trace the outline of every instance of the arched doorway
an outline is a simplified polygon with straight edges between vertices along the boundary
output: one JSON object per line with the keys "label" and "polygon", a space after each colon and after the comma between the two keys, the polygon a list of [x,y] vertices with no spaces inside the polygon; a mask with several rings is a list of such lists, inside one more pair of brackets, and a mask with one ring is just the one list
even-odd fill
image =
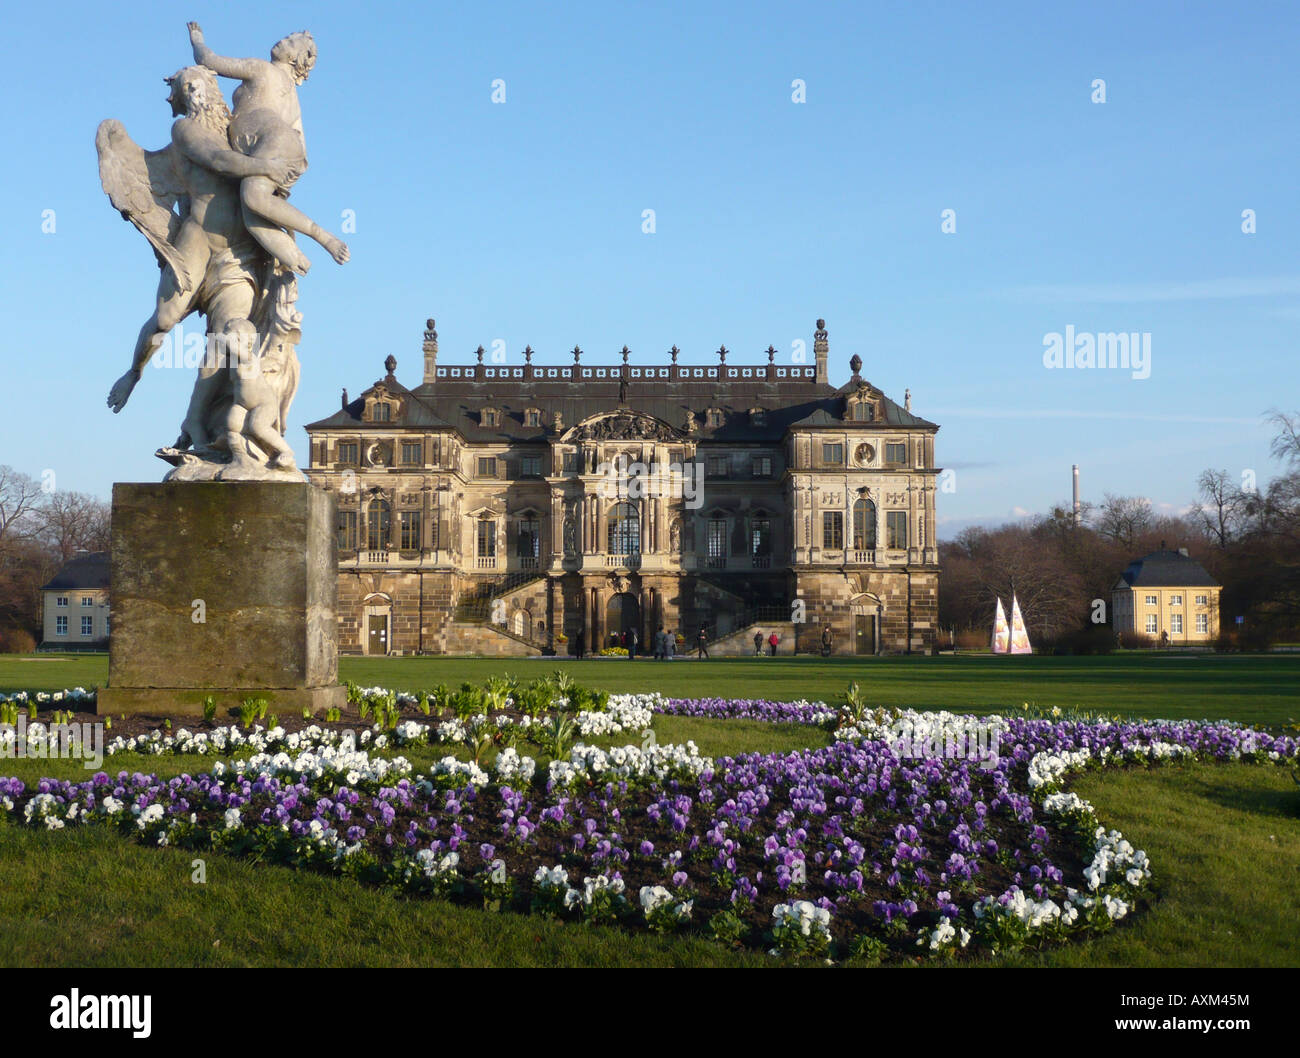
{"label": "arched doorway", "polygon": [[879,653],[880,643],[880,621],[882,607],[878,598],[867,593],[854,598],[852,602],[852,618],[853,652],[858,655],[874,655]]}
{"label": "arched doorway", "polygon": [[630,634],[635,628],[640,636],[640,609],[637,598],[630,592],[615,593],[609,598],[606,609],[606,636],[612,645],[614,636],[621,637],[623,633]]}

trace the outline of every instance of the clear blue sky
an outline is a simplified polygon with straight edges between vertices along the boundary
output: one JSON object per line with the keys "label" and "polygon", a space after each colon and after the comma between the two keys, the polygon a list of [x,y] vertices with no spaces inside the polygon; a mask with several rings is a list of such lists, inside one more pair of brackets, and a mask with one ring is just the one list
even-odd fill
{"label": "clear blue sky", "polygon": [[[844,381],[853,352],[874,384],[940,424],[939,463],[957,469],[957,492],[940,497],[941,535],[975,520],[999,520],[1068,499],[1070,463],[1081,463],[1084,494],[1143,493],[1161,510],[1185,507],[1204,466],[1271,473],[1265,411],[1299,406],[1300,194],[1296,117],[1300,108],[1300,11],[1295,4],[531,4],[437,5],[144,3],[28,4],[9,12],[1,49],[9,149],[2,179],[9,221],[0,228],[0,298],[8,406],[0,432],[0,461],[106,497],[114,480],[157,480],[166,468],[151,453],[174,440],[191,384],[190,372],[150,369],[121,416],[103,406],[151,304],[158,273],[142,238],[114,213],[99,186],[93,142],[98,121],[116,116],[143,147],[163,147],[170,123],[162,77],[190,61],[185,21],[195,17],[220,53],[263,56],[284,32],[308,27],[318,40],[319,65],[301,92],[311,166],[293,201],[331,229],[354,209],[353,261],[341,269],[308,244],[315,268],[301,290],[303,383],[291,416],[290,440],[303,453],[303,426],[377,378],[390,352],[405,383],[419,383],[422,322],[437,316],[442,363],[471,360],[474,347],[502,338],[515,360],[527,342],[550,364],[580,343],[591,362],[612,361],[625,342],[638,362],[664,362],[671,344],[702,361],[725,342],[735,361],[759,361],[769,342],[784,354],[824,315],[830,332],[833,381]],[[1078,332],[1151,332],[1152,374],[1044,369],[1043,336],[1070,325]],[[642,210],[656,210],[657,232],[642,234]],[[493,79],[506,81],[506,104],[491,103]],[[791,102],[793,79],[806,81],[807,103]],[[1256,211],[1257,233],[1241,232],[1243,209]],[[1093,79],[1105,79],[1107,102],[1091,102]],[[940,231],[945,209],[956,210],[956,234]]]}

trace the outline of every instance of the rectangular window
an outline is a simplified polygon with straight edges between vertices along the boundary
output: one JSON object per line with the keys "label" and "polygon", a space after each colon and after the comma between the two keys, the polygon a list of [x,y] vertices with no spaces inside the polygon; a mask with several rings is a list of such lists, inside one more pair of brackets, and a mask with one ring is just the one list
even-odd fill
{"label": "rectangular window", "polygon": [[522,456],[520,467],[521,476],[526,477],[540,477],[542,474],[542,458],[539,456]]}
{"label": "rectangular window", "polygon": [[82,596],[81,599],[81,607],[89,607],[93,606],[93,596]]}
{"label": "rectangular window", "polygon": [[1171,634],[1181,634],[1183,631],[1183,616],[1180,614],[1173,614],[1171,617]]}
{"label": "rectangular window", "polygon": [[725,519],[713,519],[708,522],[707,544],[708,550],[708,557],[712,559],[724,559],[727,555],[727,523]]}
{"label": "rectangular window", "polygon": [[906,443],[889,442],[885,444],[885,451],[884,456],[886,465],[901,465],[906,463],[907,457],[906,455],[907,449]]}
{"label": "rectangular window", "polygon": [[1195,629],[1197,633],[1203,635],[1208,633],[1208,614],[1201,613],[1196,615],[1195,622]]}
{"label": "rectangular window", "polygon": [[1145,595],[1145,605],[1150,606],[1158,606],[1158,597],[1155,595]]}
{"label": "rectangular window", "polygon": [[530,427],[539,427],[542,423],[539,409],[528,409],[525,413],[525,424]]}
{"label": "rectangular window", "polygon": [[485,478],[496,478],[497,461],[495,457],[479,457],[477,461],[477,476]]}
{"label": "rectangular window", "polygon": [[1145,630],[1147,634],[1155,634],[1158,630],[1158,620],[1157,616],[1153,614],[1148,614],[1145,619]]}
{"label": "rectangular window", "polygon": [[338,550],[343,551],[352,551],[357,549],[358,533],[358,512],[354,510],[339,510],[338,515]]}
{"label": "rectangular window", "polygon": [[770,519],[756,519],[751,522],[750,538],[751,542],[751,552],[753,556],[767,556],[771,554],[771,534]]}
{"label": "rectangular window", "polygon": [[868,402],[856,402],[853,408],[853,419],[856,421],[873,421],[873,405]]}
{"label": "rectangular window", "polygon": [[540,522],[535,519],[522,519],[519,523],[517,545],[517,556],[523,558],[537,558],[540,553]]}
{"label": "rectangular window", "polygon": [[60,615],[56,617],[56,635],[65,636],[68,634],[68,617],[65,615]]}
{"label": "rectangular window", "polygon": [[844,446],[839,443],[822,443],[822,460],[823,464],[832,465],[842,465],[844,458]]}
{"label": "rectangular window", "polygon": [[1208,605],[1208,595],[1197,595],[1195,598],[1195,602],[1197,606],[1204,606]]}
{"label": "rectangular window", "polygon": [[887,539],[886,548],[891,549],[906,549],[908,545],[908,517],[906,511],[888,511],[886,515],[886,531]]}
{"label": "rectangular window", "polygon": [[82,616],[81,621],[81,635],[86,637],[93,636],[93,617],[89,616]]}
{"label": "rectangular window", "polygon": [[412,465],[417,465],[423,463],[423,446],[422,442],[402,442],[401,449],[401,458],[403,464]]}
{"label": "rectangular window", "polygon": [[839,550],[843,548],[843,538],[844,516],[842,511],[823,511],[823,540],[822,545],[824,549],[833,550]]}
{"label": "rectangular window", "polygon": [[56,599],[56,606],[62,608],[69,606],[69,600],[67,596],[58,596]]}
{"label": "rectangular window", "polygon": [[1173,594],[1170,599],[1170,606],[1182,606],[1182,594]]}
{"label": "rectangular window", "polygon": [[477,556],[483,558],[494,558],[496,554],[496,531],[495,522],[488,520],[480,520],[477,524]]}
{"label": "rectangular window", "polygon": [[338,462],[344,464],[357,465],[359,456],[359,442],[341,442],[338,446]]}
{"label": "rectangular window", "polygon": [[577,473],[579,469],[578,460],[578,453],[574,452],[565,452],[563,455],[563,469],[564,473]]}
{"label": "rectangular window", "polygon": [[770,477],[772,474],[772,461],[770,457],[765,457],[755,456],[752,461],[752,475],[755,477]]}
{"label": "rectangular window", "polygon": [[420,511],[401,511],[400,516],[400,549],[405,550],[419,550],[421,546],[421,530],[422,520]]}
{"label": "rectangular window", "polygon": [[391,405],[384,403],[376,403],[373,408],[373,421],[380,422],[387,422],[391,421]]}
{"label": "rectangular window", "polygon": [[725,456],[709,456],[707,463],[707,472],[710,477],[719,478],[724,478],[728,476],[730,461],[729,457]]}

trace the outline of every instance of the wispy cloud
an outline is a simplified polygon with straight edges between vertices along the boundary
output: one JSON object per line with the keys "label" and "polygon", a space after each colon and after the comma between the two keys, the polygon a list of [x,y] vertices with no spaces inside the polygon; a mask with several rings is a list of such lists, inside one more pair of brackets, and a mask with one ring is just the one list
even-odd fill
{"label": "wispy cloud", "polygon": [[1107,303],[1130,303],[1229,299],[1300,295],[1300,275],[1265,277],[1229,277],[1213,279],[1135,283],[1093,284],[1035,284],[1006,288],[996,292],[996,296],[1013,300],[1047,303],[1074,302]]}
{"label": "wispy cloud", "polygon": [[1249,425],[1266,429],[1266,425],[1260,418],[1202,416],[1183,414],[1164,414],[1074,409],[1037,409],[937,408],[928,410],[930,414],[951,419],[957,418],[1006,419],[1098,419],[1153,422],[1208,424]]}

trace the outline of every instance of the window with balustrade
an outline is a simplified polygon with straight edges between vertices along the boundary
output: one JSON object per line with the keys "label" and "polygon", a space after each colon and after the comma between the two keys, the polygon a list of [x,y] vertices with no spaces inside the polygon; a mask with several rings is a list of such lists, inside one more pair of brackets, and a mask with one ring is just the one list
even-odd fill
{"label": "window with balustrade", "polygon": [[908,545],[908,517],[906,511],[888,511],[886,515],[887,548],[898,550],[906,549]]}
{"label": "window with balustrade", "polygon": [[853,505],[853,547],[858,550],[874,550],[876,546],[876,508],[874,502],[865,498],[860,498]]}
{"label": "window with balustrade", "polygon": [[727,522],[725,518],[709,519],[707,530],[707,556],[711,565],[724,564],[728,555],[727,542]]}
{"label": "window with balustrade", "polygon": [[638,554],[640,549],[640,521],[639,512],[636,505],[631,503],[619,503],[611,511],[607,522],[608,553],[617,555]]}
{"label": "window with balustrade", "polygon": [[338,550],[343,551],[353,551],[357,549],[358,539],[358,512],[354,510],[338,510]]}
{"label": "window with balustrade", "polygon": [[496,525],[492,519],[485,518],[478,520],[476,528],[476,556],[481,559],[494,559],[496,555]]}
{"label": "window with balustrade", "polygon": [[391,531],[391,508],[387,501],[381,500],[373,500],[367,510],[367,549],[372,551],[387,550],[389,543]]}
{"label": "window with balustrade", "polygon": [[532,518],[520,519],[518,525],[517,548],[517,557],[528,559],[536,559],[540,554],[540,539],[541,533],[539,520]]}

